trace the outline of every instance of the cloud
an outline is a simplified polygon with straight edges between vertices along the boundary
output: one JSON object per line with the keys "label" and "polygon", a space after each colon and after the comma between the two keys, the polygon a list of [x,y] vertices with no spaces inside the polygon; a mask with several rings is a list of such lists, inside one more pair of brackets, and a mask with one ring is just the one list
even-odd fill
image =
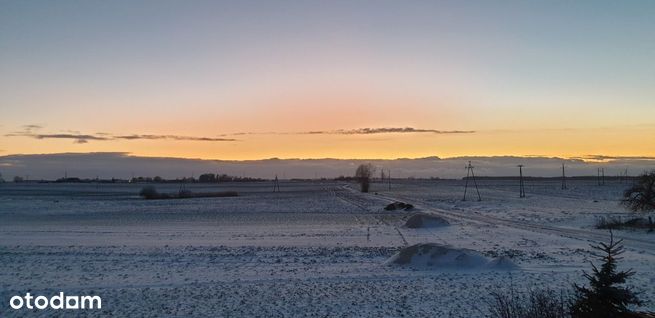
{"label": "cloud", "polygon": [[228,138],[203,137],[184,136],[174,135],[153,135],[149,134],[143,135],[133,134],[131,135],[127,135],[113,136],[112,140],[113,139],[136,140],[159,140],[163,139],[185,141],[237,141],[236,139]]}
{"label": "cloud", "polygon": [[108,138],[99,136],[80,134],[35,134],[31,135],[26,135],[38,139],[71,139],[75,141],[75,143],[79,143],[81,144],[86,143],[91,140],[108,140]]}
{"label": "cloud", "polygon": [[42,129],[43,127],[42,125],[34,124],[27,124],[29,125],[24,125],[22,126],[23,130],[28,132],[31,131]]}
{"label": "cloud", "polygon": [[474,131],[448,130],[424,129],[420,129],[409,127],[384,127],[382,128],[364,128],[348,130],[338,130],[326,132],[310,132],[313,133],[340,134],[351,135],[362,135],[375,134],[398,133],[421,133],[444,134],[463,134],[474,133]]}
{"label": "cloud", "polygon": [[[74,143],[83,144],[93,141],[127,140],[166,140],[189,141],[223,142],[230,141],[237,141],[236,139],[228,138],[202,137],[191,136],[169,135],[136,134],[126,135],[115,135],[104,133],[89,134],[69,133],[45,134],[38,134],[33,132],[31,128],[24,126],[25,131],[11,133],[4,135],[7,137],[28,137],[36,139],[69,139],[74,141]],[[27,125],[31,127],[35,125]]]}
{"label": "cloud", "polygon": [[226,137],[228,136],[259,135],[363,135],[386,134],[422,133],[433,134],[466,134],[475,133],[475,131],[455,130],[421,129],[409,127],[393,127],[371,128],[347,129],[314,131],[298,132],[241,132],[217,135],[220,137],[194,136],[172,135],[142,134],[133,134],[117,135],[100,132],[93,134],[84,134],[73,131],[62,133],[57,133],[47,134],[34,132],[43,128],[41,125],[31,124],[22,126],[22,131],[10,133],[5,135],[7,137],[29,137],[37,139],[69,139],[78,144],[85,144],[92,141],[133,140],[163,140],[186,141],[219,142],[233,142],[239,140]]}
{"label": "cloud", "polygon": [[295,132],[241,132],[228,134],[224,134],[223,136],[232,135],[232,136],[243,135],[265,135],[269,134],[282,135],[360,135],[383,134],[421,133],[440,134],[466,134],[475,133],[475,131],[465,130],[448,130],[426,129],[422,129],[410,127],[382,127],[380,128],[368,128],[348,129],[326,130]]}
{"label": "cloud", "polygon": [[587,156],[576,157],[574,158],[583,160],[600,161],[626,160],[655,160],[655,157],[651,156],[617,156],[595,155],[585,155]]}

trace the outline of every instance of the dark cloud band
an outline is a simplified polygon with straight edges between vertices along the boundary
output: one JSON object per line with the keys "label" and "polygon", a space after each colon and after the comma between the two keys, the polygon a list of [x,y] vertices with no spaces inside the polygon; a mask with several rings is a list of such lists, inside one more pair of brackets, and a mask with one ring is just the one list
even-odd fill
{"label": "dark cloud band", "polygon": [[169,135],[142,134],[115,135],[104,133],[89,134],[69,133],[48,134],[38,133],[35,132],[43,127],[39,125],[23,125],[23,131],[4,135],[10,137],[29,137],[37,139],[68,139],[72,140],[76,143],[83,144],[92,141],[131,140],[164,140],[187,141],[220,142],[231,142],[239,140],[232,138],[223,138],[226,136],[249,135],[264,135],[268,134],[285,135],[362,135],[385,134],[424,133],[431,134],[468,134],[475,133],[475,131],[423,129],[408,127],[363,128],[346,130],[344,129],[320,131],[294,132],[244,132],[220,135],[221,137],[216,137]]}
{"label": "dark cloud band", "polygon": [[25,132],[5,134],[6,137],[28,137],[38,139],[67,139],[74,140],[75,143],[83,144],[92,141],[128,140],[166,140],[189,141],[225,142],[233,141],[237,141],[236,139],[228,138],[200,137],[187,136],[169,135],[139,135],[135,134],[131,135],[118,135],[118,136],[107,134],[72,134],[68,133],[60,134],[37,134],[30,131],[25,131]]}
{"label": "dark cloud band", "polygon": [[349,129],[327,130],[296,132],[242,132],[227,134],[223,136],[252,135],[361,135],[384,134],[422,133],[437,134],[471,134],[477,131],[465,130],[447,130],[427,129],[423,129],[408,127],[383,127],[381,128],[369,128]]}
{"label": "dark cloud band", "polygon": [[397,133],[421,133],[444,134],[465,134],[474,133],[474,131],[448,130],[424,129],[420,129],[409,127],[385,127],[383,128],[364,128],[349,130],[340,130],[320,132],[312,132],[310,133],[327,134],[333,134],[356,135],[380,134]]}

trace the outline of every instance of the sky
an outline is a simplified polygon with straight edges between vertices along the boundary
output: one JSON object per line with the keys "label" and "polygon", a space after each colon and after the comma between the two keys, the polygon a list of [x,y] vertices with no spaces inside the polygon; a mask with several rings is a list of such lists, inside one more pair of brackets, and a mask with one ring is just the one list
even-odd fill
{"label": "sky", "polygon": [[247,1],[0,1],[0,6],[0,156],[19,154],[117,152],[139,156],[239,160],[270,158],[403,158],[475,156],[552,156],[568,158],[601,155],[655,157],[655,1]]}

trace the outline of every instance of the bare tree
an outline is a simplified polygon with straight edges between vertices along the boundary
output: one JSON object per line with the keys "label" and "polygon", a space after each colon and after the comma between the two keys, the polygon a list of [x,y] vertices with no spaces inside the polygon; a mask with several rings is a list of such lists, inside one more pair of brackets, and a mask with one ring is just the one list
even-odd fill
{"label": "bare tree", "polygon": [[370,180],[375,172],[375,167],[371,163],[367,164],[363,164],[359,165],[355,173],[355,178],[360,185],[361,192],[367,193],[369,190]]}
{"label": "bare tree", "polygon": [[639,212],[655,211],[655,171],[650,171],[652,172],[645,173],[640,176],[636,183],[624,192],[624,197],[622,201],[622,204],[632,211]]}

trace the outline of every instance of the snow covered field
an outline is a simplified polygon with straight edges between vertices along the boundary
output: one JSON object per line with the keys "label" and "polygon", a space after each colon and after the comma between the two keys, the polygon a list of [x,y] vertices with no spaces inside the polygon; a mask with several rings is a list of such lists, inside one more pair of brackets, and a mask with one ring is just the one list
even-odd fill
{"label": "snow covered field", "polygon": [[[603,187],[589,181],[569,181],[569,190],[561,190],[558,181],[526,181],[527,198],[519,199],[516,181],[486,180],[479,182],[482,201],[476,201],[474,189],[468,201],[462,201],[463,181],[395,181],[389,191],[386,184],[373,184],[371,194],[358,193],[354,184],[331,182],[282,182],[280,193],[272,193],[272,183],[243,183],[186,186],[192,191],[238,191],[239,197],[168,200],[141,200],[137,195],[142,185],[120,184],[0,184],[0,317],[26,316],[51,316],[53,312],[9,309],[9,297],[27,292],[44,295],[59,293],[102,296],[103,310],[74,312],[91,316],[124,316],[316,317],[483,317],[486,311],[485,299],[492,289],[514,286],[520,288],[568,288],[572,282],[582,283],[581,271],[589,268],[589,244],[605,239],[608,232],[592,228],[597,216],[628,215],[617,203],[626,184],[610,181]],[[404,247],[418,243],[435,243],[478,252],[489,260],[503,256],[519,267],[515,270],[401,265],[386,262]],[[647,304],[643,309],[655,310],[655,233],[620,231],[628,250],[619,268],[633,268],[638,273],[631,281]],[[403,226],[405,220],[418,211],[445,218],[451,225],[412,229]],[[414,211],[384,211],[384,206],[397,199],[415,205]],[[160,192],[177,192],[179,185],[156,185]]]}

